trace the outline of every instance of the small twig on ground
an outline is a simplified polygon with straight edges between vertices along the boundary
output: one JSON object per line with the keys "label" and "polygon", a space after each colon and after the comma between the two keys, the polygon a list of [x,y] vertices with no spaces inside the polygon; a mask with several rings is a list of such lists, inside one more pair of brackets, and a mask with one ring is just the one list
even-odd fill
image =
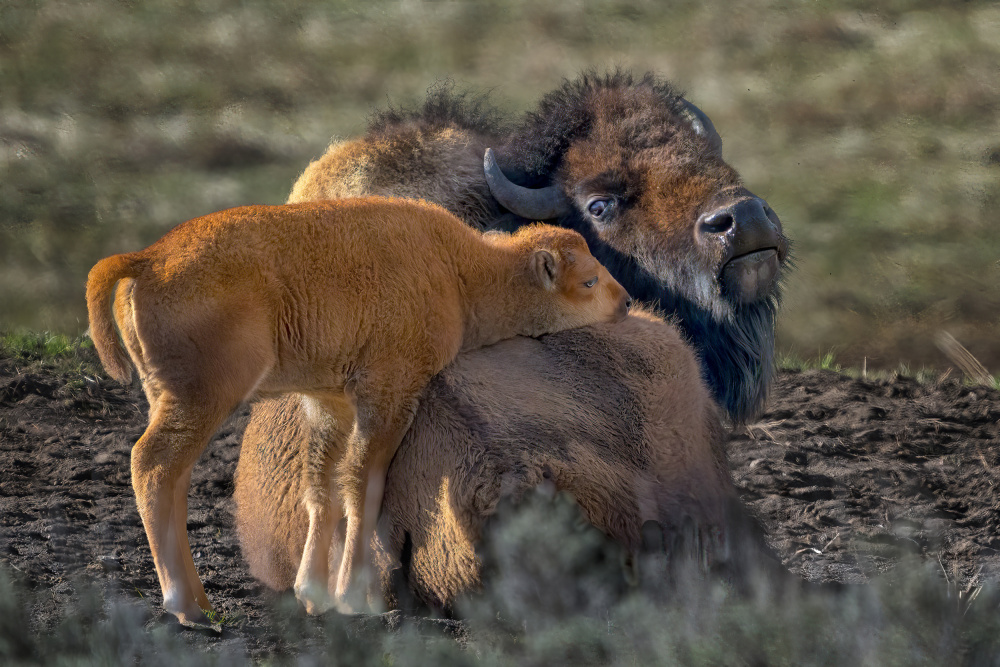
{"label": "small twig on ground", "polygon": [[779,421],[761,422],[753,424],[748,424],[745,428],[748,435],[754,440],[759,440],[757,432],[773,442],[775,439],[770,429],[774,428],[783,424],[785,420],[777,420]]}
{"label": "small twig on ground", "polygon": [[824,552],[814,547],[805,547],[794,552],[793,556],[797,556],[803,553],[808,552],[812,552],[820,555]]}
{"label": "small twig on ground", "polygon": [[964,608],[962,611],[963,617],[971,607],[972,603],[976,600],[983,588],[978,582],[982,573],[984,566],[980,565],[979,569],[973,577],[971,577],[964,591],[961,591],[958,596],[960,605],[964,604]]}
{"label": "small twig on ground", "polygon": [[23,570],[9,561],[9,560],[4,559],[3,564],[23,574],[24,574],[24,570]]}
{"label": "small twig on ground", "polygon": [[941,559],[940,555],[938,555],[937,560],[947,583],[950,587],[952,583],[945,568]]}

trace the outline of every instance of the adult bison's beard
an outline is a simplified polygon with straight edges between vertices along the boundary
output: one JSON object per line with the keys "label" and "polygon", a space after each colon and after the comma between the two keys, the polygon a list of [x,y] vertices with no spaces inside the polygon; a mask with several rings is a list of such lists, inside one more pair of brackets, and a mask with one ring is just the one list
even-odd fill
{"label": "adult bison's beard", "polygon": [[[687,340],[697,351],[703,374],[715,398],[733,423],[744,423],[760,412],[766,399],[774,371],[774,341],[775,319],[780,302],[780,275],[770,287],[769,293],[755,301],[745,302],[728,293],[733,291],[715,283],[708,287],[701,285],[702,299],[697,302],[680,294],[684,280],[679,278],[669,289],[632,257],[619,252],[583,229],[593,254],[626,289],[635,300],[652,306],[669,318],[681,329]],[[691,271],[701,283],[709,280],[705,271]],[[672,266],[665,271],[680,271],[680,267]]]}
{"label": "adult bison's beard", "polygon": [[771,295],[760,301],[735,306],[732,320],[717,322],[698,307],[680,298],[669,310],[677,313],[680,318],[677,323],[698,351],[706,379],[714,395],[735,423],[743,423],[757,415],[763,407],[774,370],[774,338],[775,316],[778,305],[778,295]]}

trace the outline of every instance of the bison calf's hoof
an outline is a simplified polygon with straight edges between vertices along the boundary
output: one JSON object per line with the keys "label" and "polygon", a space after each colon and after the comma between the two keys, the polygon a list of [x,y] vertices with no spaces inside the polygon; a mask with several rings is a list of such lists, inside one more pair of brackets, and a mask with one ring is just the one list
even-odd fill
{"label": "bison calf's hoof", "polygon": [[222,629],[221,624],[214,623],[202,612],[195,614],[188,614],[181,612],[173,612],[181,626],[188,629],[217,634],[222,634]]}
{"label": "bison calf's hoof", "polygon": [[296,598],[308,614],[313,615],[320,615],[335,607],[335,600],[330,596],[326,586],[326,582],[309,582],[301,585],[297,584],[294,588]]}

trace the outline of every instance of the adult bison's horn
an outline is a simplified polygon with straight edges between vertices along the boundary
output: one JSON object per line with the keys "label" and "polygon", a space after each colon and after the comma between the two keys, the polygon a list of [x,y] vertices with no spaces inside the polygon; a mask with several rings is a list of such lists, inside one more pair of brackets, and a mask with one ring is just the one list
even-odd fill
{"label": "adult bison's horn", "polygon": [[487,147],[484,157],[484,171],[487,184],[493,197],[505,208],[517,215],[530,220],[548,220],[557,218],[569,211],[569,205],[561,191],[556,185],[536,189],[516,185],[507,178],[499,167],[492,149]]}
{"label": "adult bison's horn", "polygon": [[705,113],[692,103],[685,99],[680,99],[684,105],[696,133],[706,138],[717,152],[721,154],[722,148],[722,139],[712,122]]}

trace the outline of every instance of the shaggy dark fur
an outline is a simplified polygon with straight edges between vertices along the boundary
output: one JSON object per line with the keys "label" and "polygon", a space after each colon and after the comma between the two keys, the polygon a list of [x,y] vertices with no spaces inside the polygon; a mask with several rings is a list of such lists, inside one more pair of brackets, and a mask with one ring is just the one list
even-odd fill
{"label": "shaggy dark fur", "polygon": [[512,123],[492,102],[489,92],[477,93],[457,89],[455,83],[449,79],[438,82],[428,89],[423,104],[416,110],[390,104],[386,108],[373,111],[368,118],[368,136],[374,138],[389,137],[395,134],[401,125],[412,124],[429,129],[456,127],[495,137],[503,136],[512,130]]}
{"label": "shaggy dark fur", "polygon": [[514,130],[502,155],[501,166],[509,177],[520,184],[532,187],[541,187],[551,184],[563,156],[571,143],[588,136],[594,117],[592,94],[600,90],[617,90],[625,94],[630,90],[644,88],[654,92],[658,106],[654,108],[633,108],[638,117],[637,132],[631,145],[619,146],[623,153],[667,143],[673,138],[680,128],[674,125],[654,123],[663,120],[664,112],[670,116],[681,117],[683,95],[670,84],[648,73],[637,82],[630,73],[619,70],[605,75],[589,71],[574,80],[564,82],[562,87],[545,95],[540,101],[536,110],[527,112],[521,124]]}

